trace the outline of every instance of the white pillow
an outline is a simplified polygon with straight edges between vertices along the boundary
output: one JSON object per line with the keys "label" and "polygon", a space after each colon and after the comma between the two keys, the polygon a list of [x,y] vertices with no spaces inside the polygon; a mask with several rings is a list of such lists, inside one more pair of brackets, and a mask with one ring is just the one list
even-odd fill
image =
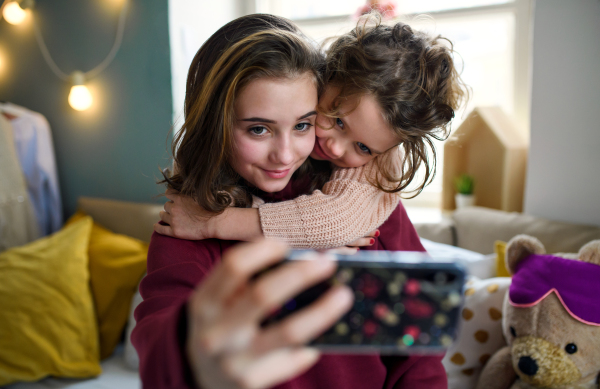
{"label": "white pillow", "polygon": [[482,279],[487,279],[496,275],[495,260],[495,254],[485,255],[479,253],[454,246],[435,242],[427,239],[421,238],[421,242],[429,254],[433,257],[453,257],[468,270],[469,275]]}
{"label": "white pillow", "polygon": [[133,346],[131,342],[131,334],[136,324],[136,321],[134,317],[134,312],[137,307],[143,300],[139,291],[139,284],[138,289],[132,299],[128,322],[126,332],[126,338],[124,352],[124,356],[125,364],[130,368],[134,370],[139,370],[139,358],[137,352]]}
{"label": "white pillow", "polygon": [[498,350],[506,345],[502,330],[502,309],[505,296],[512,279],[508,277],[500,277],[481,280],[475,277],[470,277],[465,287],[465,302],[460,319],[459,330],[459,335],[456,341],[451,345],[442,361],[447,373],[449,389],[467,389],[474,388],[480,373],[487,360]]}

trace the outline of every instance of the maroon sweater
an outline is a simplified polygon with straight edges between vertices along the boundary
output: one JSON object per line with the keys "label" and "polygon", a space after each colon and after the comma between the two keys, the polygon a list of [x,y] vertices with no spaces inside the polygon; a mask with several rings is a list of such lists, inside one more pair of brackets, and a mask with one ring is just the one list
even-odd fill
{"label": "maroon sweater", "polygon": [[[140,291],[144,300],[135,311],[136,325],[131,338],[140,358],[140,375],[144,388],[194,388],[195,384],[185,354],[186,331],[186,304],[189,296],[194,289],[221,259],[223,252],[237,242],[212,239],[200,241],[181,240],[154,233],[149,247],[147,275],[140,284]],[[377,355],[330,355],[323,355],[315,365],[302,375],[280,385],[276,389],[342,388],[347,389],[367,389],[371,388],[400,389],[447,389],[447,378],[439,356],[384,357]],[[401,203],[385,223],[379,229],[381,233],[374,245],[365,249],[370,250],[425,251]],[[277,201],[295,197],[287,187],[283,192],[268,199]]]}

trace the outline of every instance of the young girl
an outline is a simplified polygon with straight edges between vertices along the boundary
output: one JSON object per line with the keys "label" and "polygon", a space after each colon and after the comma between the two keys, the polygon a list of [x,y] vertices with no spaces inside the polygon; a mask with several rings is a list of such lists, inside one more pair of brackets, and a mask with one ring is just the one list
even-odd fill
{"label": "young girl", "polygon": [[[154,234],[148,256],[148,275],[139,287],[145,301],[136,310],[137,327],[131,337],[140,357],[140,372],[144,385],[150,387],[266,387],[283,382],[280,388],[407,388],[411,387],[446,388],[446,377],[439,357],[381,357],[377,355],[324,355],[319,360],[315,351],[301,346],[334,323],[352,304],[352,293],[344,287],[334,288],[312,305],[274,326],[261,328],[259,324],[265,314],[305,288],[330,276],[335,269],[331,262],[322,260],[284,265],[257,280],[250,279],[259,270],[279,260],[285,251],[275,243],[268,242],[232,249],[223,254],[234,242],[215,239],[192,241]],[[314,112],[311,108],[311,84],[313,96],[312,107],[316,105],[319,62],[314,50],[304,42],[292,23],[267,15],[252,15],[229,23],[212,36],[199,51],[190,69],[186,99],[184,133],[177,138],[177,174],[170,178],[170,185],[191,196],[205,209],[214,213],[221,212],[231,204],[242,207],[250,206],[253,195],[271,203],[308,193],[320,184],[314,173],[327,177],[328,170],[300,163],[311,152],[334,159],[347,166],[355,162],[347,146],[360,144],[383,153],[394,146],[385,127],[376,125],[367,139],[360,139],[361,133],[351,131],[352,125],[381,124],[382,115],[368,115],[384,104],[363,94],[361,101],[354,100],[352,91],[338,86],[339,104],[334,101],[323,115],[338,115],[345,127],[327,130],[327,135],[338,130],[340,137],[325,141],[314,151]],[[398,206],[380,228],[382,234],[369,249],[424,251],[402,207]],[[383,190],[399,191],[413,178],[409,175],[401,178],[395,188],[382,187],[396,178],[377,173]],[[371,181],[372,176],[359,169],[359,178],[349,180],[362,183]],[[408,166],[417,166],[407,155]],[[374,172],[379,159],[372,163]]]}
{"label": "young girl", "polygon": [[[372,245],[379,232],[373,231],[386,220],[399,203],[399,193],[414,179],[417,169],[424,163],[425,176],[418,190],[422,189],[434,175],[436,154],[431,139],[443,139],[456,109],[463,98],[463,89],[451,56],[451,50],[442,44],[444,39],[412,31],[409,26],[399,23],[391,27],[361,20],[356,29],[336,40],[328,51],[325,78],[327,83],[320,98],[316,123],[317,140],[310,158],[331,162],[336,167],[331,178],[320,191],[290,201],[261,205],[256,208],[228,208],[218,215],[197,199],[180,195],[181,186],[173,185],[167,193],[168,200],[160,217],[166,225],[156,223],[155,232],[184,239],[200,239],[213,238],[239,240],[250,240],[262,235],[282,240],[296,248],[328,248],[349,245]],[[433,150],[433,161],[428,161],[427,146]],[[268,123],[259,123],[267,133]]]}

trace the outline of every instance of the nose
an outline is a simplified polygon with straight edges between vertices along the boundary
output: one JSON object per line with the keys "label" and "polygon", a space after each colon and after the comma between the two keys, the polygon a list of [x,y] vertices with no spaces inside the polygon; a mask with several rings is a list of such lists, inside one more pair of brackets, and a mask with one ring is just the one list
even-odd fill
{"label": "nose", "polygon": [[342,140],[335,136],[331,136],[329,137],[328,137],[325,143],[329,152],[331,156],[337,159],[342,157],[344,153],[344,149]]}
{"label": "nose", "polygon": [[538,369],[538,366],[535,360],[528,356],[522,356],[524,357],[520,357],[518,364],[518,368],[525,374],[529,376],[533,376],[537,373]]}
{"label": "nose", "polygon": [[272,151],[270,154],[270,160],[272,163],[284,166],[290,165],[294,160],[294,153],[292,147],[292,140],[290,135],[286,134],[282,134],[281,136],[278,136],[277,141],[272,145],[274,146]]}

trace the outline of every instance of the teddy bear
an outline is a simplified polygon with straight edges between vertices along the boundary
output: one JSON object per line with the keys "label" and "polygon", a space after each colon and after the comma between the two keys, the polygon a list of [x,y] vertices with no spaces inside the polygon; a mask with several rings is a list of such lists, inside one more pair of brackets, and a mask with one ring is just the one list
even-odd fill
{"label": "teddy bear", "polygon": [[504,300],[502,330],[508,346],[500,349],[488,360],[478,380],[477,389],[524,389],[541,388],[564,389],[600,389],[600,240],[592,241],[581,248],[578,254],[546,254],[543,244],[535,238],[525,235],[518,235],[509,242],[505,259],[507,268],[514,277]]}

